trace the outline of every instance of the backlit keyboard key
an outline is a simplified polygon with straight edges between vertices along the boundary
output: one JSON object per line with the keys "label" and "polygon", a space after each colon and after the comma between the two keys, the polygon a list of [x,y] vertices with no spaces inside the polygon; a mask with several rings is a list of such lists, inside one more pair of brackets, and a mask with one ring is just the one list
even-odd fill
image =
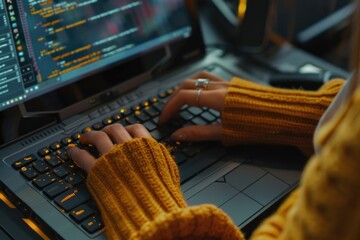
{"label": "backlit keyboard key", "polygon": [[141,106],[142,104],[142,107],[147,107],[151,104],[150,103],[149,101],[146,101],[142,102]]}
{"label": "backlit keyboard key", "polygon": [[156,110],[154,107],[150,106],[151,107],[147,107],[142,110],[151,117],[155,117],[159,115],[160,115],[160,111]]}
{"label": "backlit keyboard key", "polygon": [[68,137],[64,138],[61,140],[62,145],[65,146],[66,146],[73,142],[72,138]]}
{"label": "backlit keyboard key", "polygon": [[116,121],[120,121],[122,118],[121,114],[114,114],[112,117],[113,120]]}
{"label": "backlit keyboard key", "polygon": [[69,160],[69,156],[68,158],[67,153],[65,149],[63,147],[62,149],[58,149],[56,152],[56,154],[60,160],[61,159],[63,161],[67,161]]}
{"label": "backlit keyboard key", "polygon": [[82,226],[87,232],[92,233],[93,233],[103,228],[103,224],[102,223],[99,219],[99,218],[94,216],[89,219],[84,221],[82,225]]}
{"label": "backlit keyboard key", "polygon": [[43,157],[47,155],[51,152],[49,148],[43,148],[38,150],[38,155],[41,157]]}
{"label": "backlit keyboard key", "polygon": [[84,204],[80,206],[71,211],[70,215],[75,221],[79,223],[81,222],[92,215],[96,214],[95,213],[94,210],[89,207],[88,205]]}
{"label": "backlit keyboard key", "polygon": [[47,155],[44,157],[44,161],[48,164],[53,167],[57,166],[63,162],[56,156],[48,155]]}
{"label": "backlit keyboard key", "polygon": [[57,142],[52,144],[51,143],[50,148],[51,150],[55,151],[60,148],[61,148],[61,144]]}
{"label": "backlit keyboard key", "polygon": [[113,120],[111,118],[107,118],[105,119],[101,122],[105,125],[109,125],[113,123]]}
{"label": "backlit keyboard key", "polygon": [[141,122],[133,116],[129,116],[125,118],[126,122],[126,125],[131,125],[136,124]]}
{"label": "backlit keyboard key", "polygon": [[123,107],[120,111],[120,113],[126,116],[130,114],[130,111],[128,109],[124,108]]}
{"label": "backlit keyboard key", "polygon": [[139,105],[136,105],[131,108],[133,112],[138,111],[142,109],[142,107],[139,103]]}
{"label": "backlit keyboard key", "polygon": [[75,141],[76,141],[80,139],[81,135],[80,133],[75,133],[70,137]]}
{"label": "backlit keyboard key", "polygon": [[83,177],[79,174],[78,174],[73,173],[65,177],[65,181],[74,186],[75,186],[83,182],[84,181],[84,177]]}
{"label": "backlit keyboard key", "polygon": [[37,158],[34,154],[33,154],[30,155],[25,157],[13,163],[12,165],[15,169],[19,169],[24,166],[38,159]]}
{"label": "backlit keyboard key", "polygon": [[160,102],[158,102],[154,104],[153,107],[160,112],[161,112],[163,108],[163,107],[166,105]]}
{"label": "backlit keyboard key", "polygon": [[71,186],[63,181],[57,181],[52,183],[48,186],[44,188],[44,194],[51,199],[52,199],[58,195],[62,193],[71,187]]}
{"label": "backlit keyboard key", "polygon": [[163,91],[159,93],[158,96],[161,100],[162,99],[168,96],[167,92]]}
{"label": "backlit keyboard key", "polygon": [[86,127],[83,129],[83,133],[91,132],[93,129],[90,127]]}
{"label": "backlit keyboard key", "polygon": [[20,173],[29,180],[30,180],[37,176],[38,174],[38,172],[31,166],[25,166],[20,169]]}
{"label": "backlit keyboard key", "polygon": [[92,129],[96,130],[96,131],[101,129],[105,126],[101,123],[99,122],[97,123],[96,123],[92,125]]}
{"label": "backlit keyboard key", "polygon": [[142,123],[150,119],[150,117],[143,112],[137,111],[136,113],[135,111],[136,118]]}
{"label": "backlit keyboard key", "polygon": [[88,193],[85,189],[79,188],[72,188],[74,189],[69,189],[65,192],[61,194],[57,197],[54,200],[57,205],[62,208],[67,212],[84,203],[90,199],[90,197]]}
{"label": "backlit keyboard key", "polygon": [[42,174],[34,178],[32,181],[35,186],[41,189],[45,187],[55,181],[56,181],[56,179],[54,175],[52,173],[48,172],[49,173]]}
{"label": "backlit keyboard key", "polygon": [[66,168],[62,165],[59,166],[53,169],[53,172],[57,177],[62,178],[68,175],[69,173]]}
{"label": "backlit keyboard key", "polygon": [[47,163],[41,160],[36,160],[36,161],[32,163],[32,165],[39,173],[43,173],[48,171],[51,168],[46,164]]}

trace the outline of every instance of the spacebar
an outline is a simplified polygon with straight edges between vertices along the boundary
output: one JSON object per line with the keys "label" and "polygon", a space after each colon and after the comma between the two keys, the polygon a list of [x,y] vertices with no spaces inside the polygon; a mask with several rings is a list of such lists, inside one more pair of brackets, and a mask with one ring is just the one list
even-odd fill
{"label": "spacebar", "polygon": [[192,177],[208,167],[224,157],[228,152],[229,151],[225,148],[221,147],[213,147],[195,156],[195,157],[188,160],[179,166],[180,175],[181,183],[183,183],[188,180]]}

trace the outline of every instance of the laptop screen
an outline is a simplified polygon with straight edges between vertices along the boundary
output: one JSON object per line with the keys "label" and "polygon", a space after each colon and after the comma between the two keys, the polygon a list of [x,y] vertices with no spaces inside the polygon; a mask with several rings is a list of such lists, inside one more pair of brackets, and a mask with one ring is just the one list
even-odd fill
{"label": "laptop screen", "polygon": [[[0,2],[1,25],[0,30],[0,111],[40,95],[54,91],[80,80],[88,84],[99,84],[99,80],[96,76],[116,71],[119,78],[103,84],[103,88],[109,87],[113,84],[117,84],[130,75],[136,75],[150,67],[152,61],[142,61],[140,65],[135,59],[146,59],[147,54],[152,59],[160,59],[155,57],[162,55],[161,47],[187,41],[194,37],[194,24],[191,19],[188,6],[184,0],[148,0],[144,1],[118,0],[84,0],[80,1],[42,0],[29,0],[23,1],[5,0]],[[101,88],[92,91],[87,95],[96,94]]]}

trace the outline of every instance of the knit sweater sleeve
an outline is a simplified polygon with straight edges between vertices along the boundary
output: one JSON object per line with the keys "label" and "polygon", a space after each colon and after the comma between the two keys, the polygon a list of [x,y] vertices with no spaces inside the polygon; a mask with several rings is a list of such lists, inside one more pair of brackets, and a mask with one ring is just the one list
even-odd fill
{"label": "knit sweater sleeve", "polygon": [[222,117],[223,130],[222,135],[222,140],[225,145],[230,145],[242,143],[276,144],[296,146],[307,155],[310,155],[313,151],[312,137],[319,119],[330,104],[343,85],[344,80],[336,79],[324,84],[322,88],[317,91],[293,90],[276,88],[261,85],[237,78],[234,78],[231,83],[226,96]]}
{"label": "knit sweater sleeve", "polygon": [[310,159],[304,171],[300,185],[297,191],[289,197],[289,198],[275,214],[266,220],[253,234],[252,240],[285,240],[289,239],[296,240],[306,240],[310,239],[325,240],[335,240],[339,239],[348,240],[353,240],[360,239],[360,230],[359,226],[360,218],[360,207],[359,203],[360,195],[360,150],[359,146],[360,140],[360,90],[358,90],[332,120],[325,124],[320,130],[315,141],[321,146],[321,151]]}
{"label": "knit sweater sleeve", "polygon": [[191,207],[187,206],[180,189],[179,175],[177,166],[166,148],[153,139],[145,138],[136,138],[121,145],[117,145],[108,153],[99,158],[94,166],[88,174],[87,185],[99,208],[103,218],[108,239],[238,239],[243,239],[243,235],[224,212],[212,205],[203,205]]}

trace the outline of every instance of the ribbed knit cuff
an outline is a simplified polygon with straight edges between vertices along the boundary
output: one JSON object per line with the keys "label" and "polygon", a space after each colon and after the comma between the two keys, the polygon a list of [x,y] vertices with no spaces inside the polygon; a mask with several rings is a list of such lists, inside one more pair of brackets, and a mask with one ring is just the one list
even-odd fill
{"label": "ribbed knit cuff", "polygon": [[261,85],[237,78],[234,78],[231,83],[226,96],[222,117],[223,131],[222,140],[225,145],[231,145],[241,143],[278,144],[296,146],[307,155],[313,153],[313,146],[312,142],[314,131],[319,120],[343,85],[344,80],[333,80],[327,83],[319,91],[292,90],[270,87]]}
{"label": "ribbed knit cuff", "polygon": [[120,145],[116,146],[108,153],[102,156],[88,174],[87,183],[89,189],[96,201],[104,219],[107,231],[111,236],[115,235],[119,239],[128,239],[133,233],[138,231],[144,224],[152,221],[159,216],[169,212],[174,211],[187,206],[181,192],[180,187],[179,175],[177,166],[166,148],[152,139],[146,138],[137,138]]}
{"label": "ribbed knit cuff", "polygon": [[109,239],[194,239],[243,239],[242,234],[227,215],[219,209],[210,205],[203,205],[195,207],[188,207],[181,193],[178,169],[176,164],[165,147],[154,140],[145,138],[130,140],[124,144],[115,146],[110,152],[102,156],[88,174],[87,183],[89,189],[95,199],[104,219],[107,235]]}
{"label": "ribbed knit cuff", "polygon": [[182,239],[199,239],[238,240],[243,240],[244,236],[227,215],[220,209],[212,205],[199,205],[201,206],[190,207],[181,209],[159,216],[151,222],[146,223],[139,231],[130,237],[130,239],[152,240],[159,239],[165,240]]}

